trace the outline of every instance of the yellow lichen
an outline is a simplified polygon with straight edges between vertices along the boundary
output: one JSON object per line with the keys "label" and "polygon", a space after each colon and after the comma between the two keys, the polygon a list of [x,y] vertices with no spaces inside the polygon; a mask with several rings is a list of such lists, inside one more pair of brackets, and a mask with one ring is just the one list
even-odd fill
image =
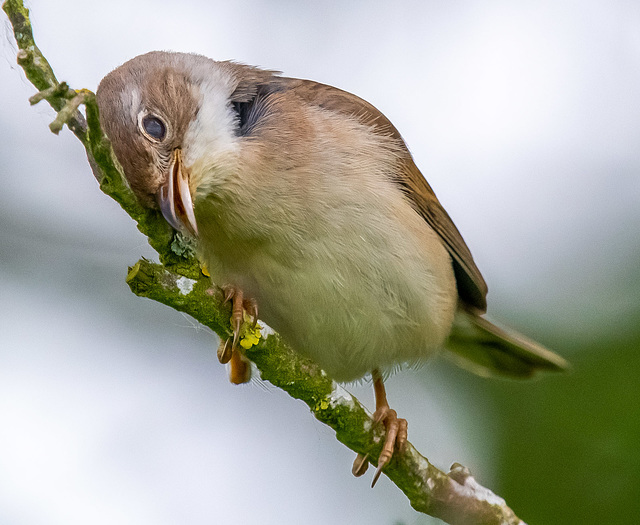
{"label": "yellow lichen", "polygon": [[[256,345],[260,340],[262,336],[261,331],[261,327],[259,324],[253,325],[253,319],[245,311],[244,315],[244,319],[239,332],[239,340],[238,344],[243,348],[247,350]],[[230,317],[230,323],[233,329],[233,319]]]}
{"label": "yellow lichen", "polygon": [[241,346],[245,349],[249,349],[253,346],[257,344],[261,338],[260,325],[256,325],[255,328],[248,326],[246,332],[239,342],[240,346]]}

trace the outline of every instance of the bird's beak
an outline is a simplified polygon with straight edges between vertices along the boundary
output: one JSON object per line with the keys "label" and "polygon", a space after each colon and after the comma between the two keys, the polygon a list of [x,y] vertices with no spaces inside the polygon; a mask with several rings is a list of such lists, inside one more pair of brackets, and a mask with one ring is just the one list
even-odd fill
{"label": "bird's beak", "polygon": [[181,152],[181,148],[176,148],[173,152],[172,159],[167,173],[165,182],[160,188],[158,195],[158,200],[162,214],[169,224],[175,229],[183,233],[188,233],[196,237],[198,233],[189,186],[188,174],[183,165]]}

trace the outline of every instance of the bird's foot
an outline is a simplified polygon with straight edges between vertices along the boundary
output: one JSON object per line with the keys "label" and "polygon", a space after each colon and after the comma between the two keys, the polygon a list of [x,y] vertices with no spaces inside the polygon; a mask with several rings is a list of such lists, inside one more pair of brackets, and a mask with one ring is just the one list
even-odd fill
{"label": "bird's foot", "polygon": [[[376,401],[376,410],[373,415],[374,424],[383,423],[386,431],[385,438],[382,450],[379,456],[377,469],[372,482],[372,487],[374,487],[380,476],[384,467],[389,463],[396,449],[401,452],[403,451],[407,442],[407,431],[408,425],[406,419],[398,418],[396,411],[390,408],[386,398],[386,394],[382,377],[378,370],[374,370],[372,374],[374,381],[374,390]],[[368,454],[358,454],[354,462],[352,469],[353,475],[357,477],[361,476],[368,470]]]}
{"label": "bird's foot", "polygon": [[220,344],[217,354],[221,364],[230,363],[230,381],[235,384],[245,383],[249,381],[251,374],[251,369],[249,363],[242,353],[238,349],[238,345],[242,326],[245,316],[245,312],[250,316],[252,324],[250,328],[255,329],[257,324],[258,316],[258,311],[257,302],[251,298],[245,298],[242,290],[232,285],[227,285],[222,288],[225,298],[225,303],[231,300],[232,306],[231,322],[233,330],[233,335],[225,341]]}
{"label": "bird's foot", "polygon": [[[396,411],[387,406],[379,408],[375,413],[373,417],[374,423],[378,423],[383,422],[386,430],[384,445],[379,457],[377,469],[372,481],[372,488],[375,486],[381,474],[383,469],[390,461],[395,450],[403,451],[407,440],[407,431],[408,425],[406,419],[398,418]],[[368,470],[368,454],[358,454],[353,464],[352,471],[353,475],[357,477],[362,476]]]}
{"label": "bird's foot", "polygon": [[383,423],[386,430],[385,439],[383,447],[379,457],[377,469],[372,482],[372,488],[376,484],[381,474],[383,469],[390,461],[393,455],[395,449],[403,452],[407,439],[408,434],[407,430],[408,428],[407,419],[397,418],[397,412],[387,405],[378,408],[375,412],[373,418],[375,423]]}

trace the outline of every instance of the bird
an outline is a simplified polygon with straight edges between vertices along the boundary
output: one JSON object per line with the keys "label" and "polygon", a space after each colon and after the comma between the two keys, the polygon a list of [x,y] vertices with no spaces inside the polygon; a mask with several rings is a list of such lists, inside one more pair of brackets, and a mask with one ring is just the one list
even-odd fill
{"label": "bird", "polygon": [[[442,349],[472,371],[485,375],[525,378],[540,370],[560,371],[569,365],[562,357],[517,332],[500,328],[485,317],[487,286],[462,236],[415,163],[400,133],[377,108],[354,94],[316,81],[284,77],[280,72],[229,61],[217,61],[199,54],[154,51],[135,57],[105,75],[95,92],[101,123],[129,185],[142,205],[160,210],[167,222],[177,231],[194,240],[198,257],[232,305],[233,337],[221,347],[220,360],[242,369],[241,353],[236,342],[245,313],[272,326],[295,351],[315,361],[334,380],[347,383],[371,376],[375,397],[374,423],[385,426],[385,437],[372,487],[396,451],[402,451],[407,441],[407,424],[388,404],[384,381],[387,375],[405,367],[417,366]],[[352,470],[362,476],[368,465],[368,457],[359,453]],[[249,379],[241,369],[236,383]]]}

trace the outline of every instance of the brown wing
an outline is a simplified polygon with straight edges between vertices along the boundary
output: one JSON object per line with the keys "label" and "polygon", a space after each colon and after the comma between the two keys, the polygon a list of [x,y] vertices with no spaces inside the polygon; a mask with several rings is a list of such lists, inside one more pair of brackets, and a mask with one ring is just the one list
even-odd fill
{"label": "brown wing", "polygon": [[396,181],[402,188],[416,209],[441,238],[452,258],[460,299],[481,312],[486,311],[486,302],[487,286],[470,252],[457,228],[438,200],[435,194],[415,164],[400,134],[387,118],[371,104],[352,94],[330,86],[306,80],[293,79],[280,77],[273,80],[271,88],[275,90],[282,89],[294,90],[297,95],[306,102],[337,112],[356,117],[362,122],[373,127],[376,132],[400,140],[406,155],[400,162]]}

